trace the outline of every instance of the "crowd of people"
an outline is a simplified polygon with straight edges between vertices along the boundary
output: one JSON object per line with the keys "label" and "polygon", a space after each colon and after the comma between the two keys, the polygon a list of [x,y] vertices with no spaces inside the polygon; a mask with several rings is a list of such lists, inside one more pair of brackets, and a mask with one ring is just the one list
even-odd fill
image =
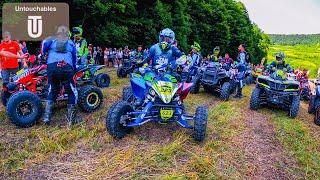
{"label": "crowd of people", "polygon": [[129,49],[127,45],[123,48],[115,48],[101,47],[99,46],[95,47],[91,44],[89,44],[88,47],[89,54],[88,55],[88,59],[92,59],[93,61],[92,62],[96,64],[105,65],[108,67],[118,67],[122,66],[122,62],[127,59],[134,58],[137,56],[145,57],[148,52],[148,48],[143,49],[143,46],[141,45],[138,46],[137,49]]}

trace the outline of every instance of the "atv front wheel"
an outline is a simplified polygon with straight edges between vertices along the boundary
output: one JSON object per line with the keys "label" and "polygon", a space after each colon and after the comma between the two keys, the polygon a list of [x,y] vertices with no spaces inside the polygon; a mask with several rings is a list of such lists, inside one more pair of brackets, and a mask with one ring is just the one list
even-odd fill
{"label": "atv front wheel", "polygon": [[122,67],[121,67],[117,69],[117,75],[119,78],[123,78],[127,77],[127,74],[124,68]]}
{"label": "atv front wheel", "polygon": [[227,101],[228,100],[230,95],[231,85],[229,82],[224,82],[221,88],[220,93],[220,99],[224,101]]}
{"label": "atv front wheel", "polygon": [[40,98],[34,94],[28,91],[22,91],[16,93],[10,98],[9,99],[7,105],[7,110],[6,110],[8,118],[10,119],[12,123],[19,127],[24,128],[30,127],[34,125],[40,119],[42,115],[43,109]]}
{"label": "atv front wheel", "polygon": [[132,129],[133,128],[129,128],[123,125],[124,122],[126,122],[125,118],[126,118],[128,112],[132,112],[133,110],[129,103],[124,101],[118,101],[114,105],[110,106],[112,107],[108,112],[106,120],[106,128],[109,134],[114,137],[120,139],[126,136]]}
{"label": "atv front wheel", "polygon": [[294,118],[298,115],[299,110],[300,106],[300,97],[298,96],[293,96],[292,99],[291,105],[289,111],[289,117]]}
{"label": "atv front wheel", "polygon": [[97,75],[95,81],[97,86],[101,88],[104,88],[109,87],[110,83],[110,78],[108,74],[101,73]]}
{"label": "atv front wheel", "polygon": [[199,78],[195,76],[194,78],[193,76],[192,82],[193,84],[190,89],[190,93],[195,94],[197,94],[199,92],[200,88],[200,79]]}
{"label": "atv front wheel", "polygon": [[259,88],[255,88],[252,93],[251,95],[250,102],[250,109],[253,110],[258,110],[260,107],[261,100],[260,99],[261,89]]}
{"label": "atv front wheel", "polygon": [[194,130],[193,136],[194,140],[200,142],[201,142],[205,139],[207,126],[208,112],[208,108],[203,106],[199,106],[198,108],[197,106],[196,112],[194,118],[194,125],[193,132]]}
{"label": "atv front wheel", "polygon": [[79,92],[79,96],[78,103],[79,107],[85,112],[92,112],[99,108],[102,104],[103,100],[103,95],[100,89],[94,86],[89,85],[81,88],[80,88]]}
{"label": "atv front wheel", "polygon": [[312,95],[310,98],[309,102],[308,111],[309,114],[314,114],[315,110],[315,104],[316,96]]}
{"label": "atv front wheel", "polygon": [[129,86],[125,87],[124,86],[122,93],[122,100],[129,102],[131,102],[133,97],[133,95],[132,88]]}

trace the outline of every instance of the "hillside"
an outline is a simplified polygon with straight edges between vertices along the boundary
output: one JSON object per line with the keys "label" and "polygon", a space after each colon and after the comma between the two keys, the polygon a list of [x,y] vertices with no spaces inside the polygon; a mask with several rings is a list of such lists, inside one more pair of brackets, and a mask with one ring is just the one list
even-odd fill
{"label": "hillside", "polygon": [[299,67],[308,69],[310,72],[311,77],[316,77],[317,72],[319,67],[320,67],[320,44],[316,45],[297,45],[293,46],[287,45],[273,45],[269,47],[268,58],[268,63],[275,59],[275,54],[278,52],[284,52],[286,57],[285,56],[286,63],[288,63],[295,68],[299,68]]}
{"label": "hillside", "polygon": [[270,43],[276,45],[290,45],[307,44],[319,44],[320,42],[320,34],[302,35],[281,35],[271,34],[269,35],[270,39]]}

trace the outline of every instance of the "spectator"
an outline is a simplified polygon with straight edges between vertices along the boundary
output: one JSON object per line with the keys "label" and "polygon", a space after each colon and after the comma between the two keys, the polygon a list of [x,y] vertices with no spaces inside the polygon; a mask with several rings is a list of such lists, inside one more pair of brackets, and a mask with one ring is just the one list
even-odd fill
{"label": "spectator", "polygon": [[123,54],[122,48],[120,48],[117,52],[117,62],[119,68],[122,64]]}
{"label": "spectator", "polygon": [[93,58],[96,62],[97,60],[97,48],[95,46],[93,49]]}
{"label": "spectator", "polygon": [[109,48],[109,52],[108,57],[109,66],[107,67],[113,67],[113,57],[112,48]]}
{"label": "spectator", "polygon": [[22,51],[24,54],[28,53],[28,49],[25,41],[23,41],[22,44]]}
{"label": "spectator", "polygon": [[104,55],[101,47],[98,47],[97,58],[96,64],[98,64],[103,65],[104,63]]}
{"label": "spectator", "polygon": [[104,53],[104,65],[108,66],[108,61],[109,49],[107,48],[105,48]]}
{"label": "spectator", "polygon": [[115,47],[112,52],[113,54],[113,59],[114,67],[116,67],[117,61],[117,50]]}
{"label": "spectator", "polygon": [[[6,100],[9,95],[6,90],[6,87],[9,82],[10,76],[12,73],[13,75],[17,73],[19,67],[18,60],[17,58],[1,57],[1,69],[2,67],[1,73],[3,84],[3,88],[4,92],[2,98],[4,104],[6,104]],[[12,41],[11,38],[11,34],[7,31],[6,30],[3,34],[3,41],[0,45],[0,51],[6,51],[16,55],[17,54],[21,55],[19,56],[24,56],[24,54],[21,49],[19,45],[16,41]],[[25,60],[23,58],[23,66],[27,68],[27,64]]]}

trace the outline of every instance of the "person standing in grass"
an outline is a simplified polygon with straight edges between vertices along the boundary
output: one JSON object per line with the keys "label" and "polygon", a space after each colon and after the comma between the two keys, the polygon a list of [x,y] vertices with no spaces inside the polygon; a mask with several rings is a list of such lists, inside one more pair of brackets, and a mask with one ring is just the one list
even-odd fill
{"label": "person standing in grass", "polygon": [[244,83],[243,82],[244,76],[246,69],[246,65],[248,61],[248,55],[246,51],[246,47],[245,44],[240,44],[238,48],[239,54],[238,52],[237,60],[237,64],[236,66],[238,70],[239,74],[237,84],[237,92],[235,96],[233,97],[237,98],[241,98],[243,97],[242,92],[242,88],[244,87]]}
{"label": "person standing in grass", "polygon": [[[9,83],[10,75],[15,75],[19,69],[19,64],[18,62],[20,58],[4,56],[1,57],[1,69],[2,67],[1,73],[3,86],[2,91],[3,92],[1,96],[3,104],[7,104],[7,100],[10,95],[7,90],[7,84]],[[24,57],[24,53],[22,52],[21,48],[17,42],[11,40],[11,36],[10,32],[6,31],[3,34],[3,40],[1,44],[0,45],[0,50],[5,56],[6,52],[8,52],[15,55],[19,54],[21,56],[19,57]],[[22,60],[23,67],[26,68],[28,67],[26,62],[25,60],[21,58]]]}

